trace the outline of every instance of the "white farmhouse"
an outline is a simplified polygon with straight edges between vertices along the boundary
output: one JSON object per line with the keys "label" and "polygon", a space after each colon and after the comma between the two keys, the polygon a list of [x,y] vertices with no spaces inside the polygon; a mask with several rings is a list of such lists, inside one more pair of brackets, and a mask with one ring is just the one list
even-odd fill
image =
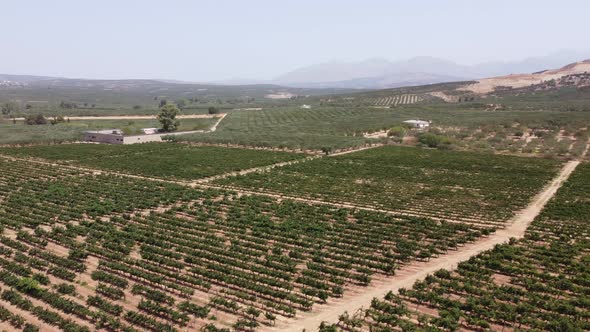
{"label": "white farmhouse", "polygon": [[430,124],[430,121],[416,120],[405,120],[407,121],[403,121],[403,123],[407,124],[413,127],[414,128],[422,129],[424,128],[428,128]]}

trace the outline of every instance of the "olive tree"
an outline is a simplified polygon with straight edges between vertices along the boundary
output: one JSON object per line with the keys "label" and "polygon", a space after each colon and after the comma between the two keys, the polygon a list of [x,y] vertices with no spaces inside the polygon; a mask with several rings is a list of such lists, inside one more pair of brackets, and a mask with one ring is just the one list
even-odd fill
{"label": "olive tree", "polygon": [[157,118],[162,125],[162,132],[169,132],[176,131],[180,123],[176,118],[176,117],[180,111],[175,104],[164,104],[160,109],[160,113]]}
{"label": "olive tree", "polygon": [[10,115],[10,114],[18,111],[19,109],[19,107],[17,103],[11,102],[6,102],[8,103],[4,103],[1,107],[1,111],[3,115]]}

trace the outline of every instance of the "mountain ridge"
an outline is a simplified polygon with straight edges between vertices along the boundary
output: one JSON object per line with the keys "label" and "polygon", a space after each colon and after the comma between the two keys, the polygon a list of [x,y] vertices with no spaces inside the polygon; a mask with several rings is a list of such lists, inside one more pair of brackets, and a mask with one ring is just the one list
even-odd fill
{"label": "mountain ridge", "polygon": [[[563,66],[565,64],[575,62],[582,58],[590,58],[590,52],[561,51],[547,56],[531,57],[516,61],[495,61],[472,65],[462,65],[449,60],[428,56],[419,56],[403,60],[393,61],[377,58],[353,62],[346,62],[336,61],[302,67],[278,76],[272,82],[286,86],[310,87],[314,86],[348,88],[356,88],[360,79],[363,83],[361,88],[370,89],[378,89],[398,87],[403,84],[420,85],[445,82],[451,80],[471,80],[480,78],[500,76],[515,73],[529,73]],[[421,75],[424,79],[415,79]]]}

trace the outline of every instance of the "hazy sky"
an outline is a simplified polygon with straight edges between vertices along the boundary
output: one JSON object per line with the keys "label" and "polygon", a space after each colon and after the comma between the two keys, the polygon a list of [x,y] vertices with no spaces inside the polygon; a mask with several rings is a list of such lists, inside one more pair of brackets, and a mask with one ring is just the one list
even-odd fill
{"label": "hazy sky", "polygon": [[423,55],[435,56],[467,64],[495,60],[513,60],[539,55],[546,55],[563,49],[587,51],[590,47],[588,20],[590,1],[500,0],[428,0],[397,1],[393,0],[233,0],[200,1],[162,0],[93,0],[0,0],[1,23],[0,38],[0,73],[46,75],[93,78],[162,78],[201,81],[240,78],[268,79],[301,66],[335,60],[354,61],[370,58],[401,59]]}

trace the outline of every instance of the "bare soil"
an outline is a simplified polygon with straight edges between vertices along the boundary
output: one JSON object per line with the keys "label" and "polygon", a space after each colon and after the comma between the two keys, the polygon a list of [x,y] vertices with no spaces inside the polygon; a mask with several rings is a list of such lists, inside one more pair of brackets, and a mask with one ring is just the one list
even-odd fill
{"label": "bare soil", "polygon": [[520,88],[563,77],[563,76],[586,72],[590,71],[590,61],[583,61],[560,68],[561,69],[550,70],[538,73],[530,74],[520,74],[481,79],[477,83],[460,88],[457,90],[470,91],[480,94],[486,94],[494,91],[495,88],[501,86],[508,86],[514,88]]}

